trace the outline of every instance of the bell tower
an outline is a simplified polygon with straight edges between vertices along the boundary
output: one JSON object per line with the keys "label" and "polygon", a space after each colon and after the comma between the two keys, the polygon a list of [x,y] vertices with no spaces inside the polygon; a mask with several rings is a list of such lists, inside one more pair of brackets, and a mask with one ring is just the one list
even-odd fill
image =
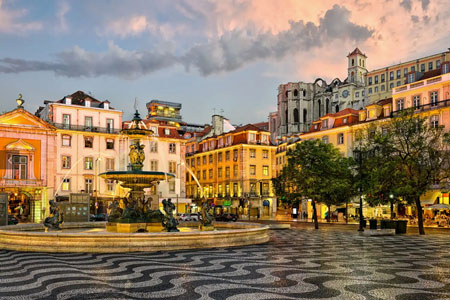
{"label": "bell tower", "polygon": [[365,84],[364,79],[367,72],[366,66],[366,59],[367,59],[366,55],[361,52],[357,47],[353,52],[349,53],[347,57],[348,59],[348,82],[350,83],[354,83],[358,85],[363,85]]}

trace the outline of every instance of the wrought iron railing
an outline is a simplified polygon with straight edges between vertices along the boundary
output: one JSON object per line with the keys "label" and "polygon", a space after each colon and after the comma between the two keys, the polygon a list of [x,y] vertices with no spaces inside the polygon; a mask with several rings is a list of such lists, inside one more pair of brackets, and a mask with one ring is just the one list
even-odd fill
{"label": "wrought iron railing", "polygon": [[117,128],[103,127],[94,126],[76,125],[60,123],[52,123],[52,125],[59,129],[73,130],[76,131],[91,132],[102,133],[119,134],[121,130]]}

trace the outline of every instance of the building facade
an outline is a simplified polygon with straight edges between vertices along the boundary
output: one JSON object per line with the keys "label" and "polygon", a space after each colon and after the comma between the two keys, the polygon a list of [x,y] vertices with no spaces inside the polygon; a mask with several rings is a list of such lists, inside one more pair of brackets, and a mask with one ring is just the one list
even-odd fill
{"label": "building facade", "polygon": [[365,89],[366,61],[367,57],[357,48],[347,56],[348,65],[347,70],[348,75],[346,79],[342,81],[336,78],[328,84],[325,80],[318,78],[312,83],[307,83],[301,82],[282,84],[278,87],[277,106],[277,112],[270,113],[269,119],[271,135],[279,140],[284,136],[289,136],[308,131],[311,126],[313,121],[326,114],[337,112],[346,108],[353,108],[360,109],[366,104]]}
{"label": "building facade", "polygon": [[[41,222],[48,214],[48,200],[52,199],[55,186],[54,181],[56,162],[54,158],[56,154],[56,128],[25,110],[21,104],[14,110],[0,115],[0,192],[9,193],[9,201],[8,214],[17,215],[22,222]],[[24,103],[20,96],[17,103]]]}
{"label": "building facade", "polygon": [[189,196],[200,201],[205,198],[214,203],[215,206],[240,215],[247,215],[253,211],[259,216],[270,216],[276,213],[276,204],[272,189],[272,178],[275,156],[275,147],[270,144],[270,133],[254,125],[250,124],[218,135],[205,135],[199,138],[193,138],[186,144],[186,164],[190,172],[186,176],[186,191]]}
{"label": "building facade", "polygon": [[444,62],[450,61],[450,51],[440,53],[436,54],[393,65],[370,71],[366,74],[368,103],[375,103],[380,100],[390,98],[392,97],[394,89],[404,85],[408,82],[408,77],[411,76],[421,77],[424,73],[439,69]]}

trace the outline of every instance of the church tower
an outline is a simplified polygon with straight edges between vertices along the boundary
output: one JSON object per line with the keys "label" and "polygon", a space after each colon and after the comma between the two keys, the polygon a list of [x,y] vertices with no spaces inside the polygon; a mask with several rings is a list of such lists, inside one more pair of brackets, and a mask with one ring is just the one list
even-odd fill
{"label": "church tower", "polygon": [[364,80],[366,72],[367,74],[366,63],[366,55],[361,52],[358,48],[354,48],[356,49],[347,56],[348,60],[348,82],[350,83],[354,83],[358,85],[365,85]]}

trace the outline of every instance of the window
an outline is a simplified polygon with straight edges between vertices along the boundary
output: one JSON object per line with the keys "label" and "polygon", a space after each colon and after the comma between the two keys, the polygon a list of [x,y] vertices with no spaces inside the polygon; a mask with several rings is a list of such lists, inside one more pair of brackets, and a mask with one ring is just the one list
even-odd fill
{"label": "window", "polygon": [[114,139],[106,139],[106,149],[114,149]]}
{"label": "window", "polygon": [[219,167],[218,170],[218,177],[221,178],[222,176],[222,167]]}
{"label": "window", "polygon": [[170,134],[170,129],[169,128],[165,128],[164,130],[164,134],[167,136],[171,135]]}
{"label": "window", "polygon": [[250,175],[256,175],[256,165],[250,165]]}
{"label": "window", "polygon": [[256,141],[256,134],[254,133],[249,133],[249,141],[254,141],[252,142]]}
{"label": "window", "polygon": [[205,181],[206,179],[206,172],[208,171],[204,170],[202,172],[202,177]]}
{"label": "window", "polygon": [[220,138],[218,141],[218,147],[223,147],[223,138]]}
{"label": "window", "polygon": [[269,141],[269,135],[265,134],[261,134],[261,142],[267,144]]}
{"label": "window", "polygon": [[418,95],[414,96],[413,97],[413,106],[416,110],[417,109],[420,107],[420,96]]}
{"label": "window", "polygon": [[175,174],[175,176],[177,176],[176,163],[176,161],[169,161],[169,173]]}
{"label": "window", "polygon": [[233,167],[233,175],[234,177],[238,177],[238,167],[239,166],[235,165]]}
{"label": "window", "polygon": [[93,148],[93,137],[84,137],[85,144],[85,148]]}
{"label": "window", "polygon": [[114,120],[112,119],[106,119],[106,127],[107,133],[112,133],[114,128]]}
{"label": "window", "polygon": [[323,129],[327,129],[328,127],[328,119],[324,120],[322,120],[322,127]]}
{"label": "window", "polygon": [[398,80],[401,76],[401,70],[399,70],[401,69],[397,70],[396,77]]}
{"label": "window", "polygon": [[200,166],[201,164],[201,158],[199,157],[197,157],[197,166]]}
{"label": "window", "polygon": [[396,87],[397,85],[397,87],[401,85],[401,81],[397,81]]}
{"label": "window", "polygon": [[433,68],[433,62],[429,62],[428,66],[428,70],[432,70]]}
{"label": "window", "polygon": [[64,178],[62,182],[62,187],[61,187],[63,191],[70,191],[70,178]]}
{"label": "window", "polygon": [[238,196],[238,183],[233,183],[233,196],[236,197]]}
{"label": "window", "polygon": [[174,143],[169,143],[169,153],[176,153],[176,144]]}
{"label": "window", "polygon": [[170,192],[174,193],[175,191],[175,183],[174,181],[170,181],[169,184],[169,192]]}
{"label": "window", "polygon": [[381,74],[381,81],[382,83],[385,82],[385,74]]}
{"label": "window", "polygon": [[433,115],[435,116],[431,116],[430,121],[432,129],[433,128],[437,128],[439,125],[439,116],[437,115]]}
{"label": "window", "polygon": [[383,85],[385,84],[381,85],[381,91],[385,91],[385,85]]}
{"label": "window", "polygon": [[202,159],[203,161],[203,165],[206,165],[207,161],[207,157],[205,156],[204,155]]}
{"label": "window", "polygon": [[93,170],[93,158],[91,157],[85,157],[84,162],[84,169],[87,170]]}
{"label": "window", "polygon": [[392,82],[391,81],[389,88],[392,90],[394,87],[394,83]]}
{"label": "window", "polygon": [[212,140],[211,142],[210,140],[210,149],[214,149],[215,143],[216,142]]}
{"label": "window", "polygon": [[227,145],[231,145],[231,142],[232,136],[230,135],[226,137],[226,143]]}
{"label": "window", "polygon": [[150,163],[150,171],[158,171],[158,160],[151,160]]}
{"label": "window", "polygon": [[404,76],[406,76],[408,72],[408,68],[404,68]]}
{"label": "window", "polygon": [[362,93],[362,96],[365,96],[365,91],[363,89]]}
{"label": "window", "polygon": [[71,146],[71,136],[69,135],[62,135],[62,146],[66,146],[69,147]]}
{"label": "window", "polygon": [[263,165],[263,176],[269,176],[269,167],[265,165],[264,167]]}
{"label": "window", "polygon": [[69,156],[62,156],[62,168],[65,169],[70,169],[71,167],[71,157]]}
{"label": "window", "polygon": [[440,68],[441,67],[441,63],[440,60],[437,60],[436,63],[436,68]]}
{"label": "window", "polygon": [[372,94],[372,88],[369,88],[368,90],[368,94]]}
{"label": "window", "polygon": [[191,166],[194,167],[195,167],[195,160],[193,157],[191,161]]}
{"label": "window", "polygon": [[91,193],[93,190],[93,180],[90,178],[86,178],[85,181],[85,189],[86,193]]}
{"label": "window", "polygon": [[297,108],[295,108],[293,112],[294,118],[294,123],[298,123],[299,121],[299,112]]}
{"label": "window", "polygon": [[343,118],[343,124],[347,124],[348,122],[348,117],[344,117],[346,118]]}
{"label": "window", "polygon": [[355,97],[359,97],[359,92],[355,92]]}
{"label": "window", "polygon": [[112,192],[110,191],[114,191],[114,180],[108,179],[107,181],[106,179],[107,191]]}
{"label": "window", "polygon": [[397,100],[397,110],[403,110],[404,106],[404,99],[401,99]]}
{"label": "window", "polygon": [[222,152],[219,152],[218,155],[218,162],[222,162],[223,157]]}
{"label": "window", "polygon": [[338,144],[344,144],[344,135],[343,133],[339,133],[338,136],[338,142],[337,140]]}
{"label": "window", "polygon": [[225,160],[228,161],[230,160],[230,151],[226,151],[225,154]]}
{"label": "window", "polygon": [[374,89],[374,92],[377,93],[378,91],[378,87],[377,85]]}
{"label": "window", "polygon": [[430,102],[431,106],[436,106],[438,103],[438,92],[436,91],[434,91],[430,93]]}
{"label": "window", "polygon": [[421,72],[425,72],[425,64],[421,64]]}
{"label": "window", "polygon": [[390,111],[389,107],[385,107],[384,110],[384,116],[389,116],[390,115]]}
{"label": "window", "polygon": [[213,177],[213,169],[209,169],[209,178],[212,179]]}
{"label": "window", "polygon": [[328,144],[329,140],[328,136],[324,136],[323,138],[322,136],[322,141],[324,144]]}
{"label": "window", "polygon": [[250,149],[250,158],[255,158],[256,156],[256,150],[254,149]]}
{"label": "window", "polygon": [[150,144],[150,152],[153,153],[157,153],[158,151],[158,142],[156,141],[151,141]]}
{"label": "window", "polygon": [[93,126],[92,117],[90,116],[85,116],[85,129],[90,131],[91,130]]}
{"label": "window", "polygon": [[412,66],[411,68],[411,72],[415,72],[415,66]]}
{"label": "window", "polygon": [[238,161],[238,150],[236,149],[234,150],[233,151],[233,159],[234,161]]}
{"label": "window", "polygon": [[[369,77],[368,82],[369,85],[372,85],[372,77]],[[336,95],[337,95],[337,94],[336,93]]]}
{"label": "window", "polygon": [[197,171],[197,177],[196,175],[197,179],[201,179],[201,177],[200,173],[201,175],[200,171]]}
{"label": "window", "polygon": [[375,84],[378,84],[378,75],[376,75],[375,78],[374,82],[375,80]]}
{"label": "window", "polygon": [[293,93],[296,98],[298,95],[298,91],[296,88]]}
{"label": "window", "polygon": [[446,63],[442,65],[442,73],[445,74],[450,72],[450,63]]}
{"label": "window", "polygon": [[262,155],[263,153],[262,157],[263,155],[263,159],[267,159],[269,156],[269,151],[267,150],[263,150]]}
{"label": "window", "polygon": [[226,167],[225,170],[225,176],[226,178],[230,178],[230,167]]}
{"label": "window", "polygon": [[15,179],[27,179],[28,171],[28,157],[23,155],[13,155],[12,159],[13,177]]}
{"label": "window", "polygon": [[70,129],[70,125],[71,123],[70,119],[71,119],[69,114],[63,114],[63,129]]}

